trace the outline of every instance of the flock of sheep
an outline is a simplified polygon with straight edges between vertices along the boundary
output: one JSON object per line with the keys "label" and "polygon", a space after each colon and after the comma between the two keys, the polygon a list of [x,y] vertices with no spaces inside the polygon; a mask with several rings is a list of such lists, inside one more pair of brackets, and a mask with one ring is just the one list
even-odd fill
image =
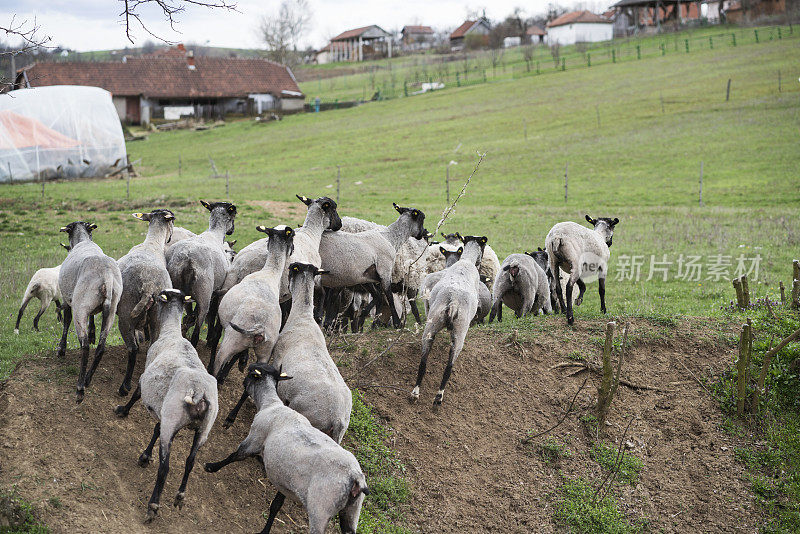
{"label": "flock of sheep", "polygon": [[[342,532],[355,533],[364,496],[370,492],[356,458],[339,445],[351,421],[352,395],[328,352],[322,328],[362,330],[366,318],[374,314],[373,326],[386,321],[400,328],[408,308],[421,324],[416,299],[422,298],[426,313],[419,370],[410,400],[417,400],[435,335],[445,327],[452,332],[449,358],[433,405],[439,404],[471,323],[502,318],[503,303],[519,316],[562,309],[572,325],[573,285],[579,285],[578,306],[586,289],[582,277],[593,271],[599,279],[601,308],[605,313],[604,280],[616,219],[586,217],[593,230],[569,221],[555,225],[537,252],[509,255],[501,265],[485,236],[444,235],[443,243],[431,242],[423,211],[394,205],[399,217],[389,226],[338,215],[336,202],[326,196],[313,200],[297,195],[309,209],[302,227],[256,227],[266,236],[235,253],[225,236],[233,234],[237,208],[228,202],[201,203],[210,212],[209,229],[198,235],[174,225],[175,214],[165,208],[132,215],[148,224],[146,239],[117,261],[109,257],[91,239],[96,225],[78,220],[60,229],[69,235],[68,255],[61,266],[37,271],[28,286],[16,321],[16,332],[25,308],[33,296],[42,300],[33,327],[54,299],[64,327],[57,354],[63,358],[70,324],[74,321],[81,352],[76,402],[81,402],[101,359],[116,314],[129,359],[119,394],[128,395],[140,345],[149,339],[145,368],[128,403],[114,410],[124,418],[139,399],[158,423],[138,464],[148,466],[157,438],[160,444],[157,480],[147,510],[146,523],[155,519],[169,466],[170,447],[176,433],[187,426],[195,434],[174,506],[182,506],[197,451],[207,439],[219,411],[218,387],[236,363],[246,374],[242,396],[223,424],[230,425],[249,396],[258,408],[247,437],[226,459],[204,465],[212,473],[232,462],[260,455],[269,480],[277,488],[263,532],[269,532],[286,495],[303,504],[308,513],[310,533],[322,533],[331,518],[338,513]],[[204,365],[195,350],[203,324],[208,324],[209,363]],[[101,313],[102,321],[93,360],[89,365],[90,345],[95,343],[94,314]],[[568,273],[565,303],[560,272]],[[257,362],[247,366],[250,348]]]}

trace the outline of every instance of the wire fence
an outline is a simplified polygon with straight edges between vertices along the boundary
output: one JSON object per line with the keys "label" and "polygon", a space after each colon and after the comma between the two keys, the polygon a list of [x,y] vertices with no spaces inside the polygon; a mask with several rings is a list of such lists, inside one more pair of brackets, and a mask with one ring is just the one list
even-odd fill
{"label": "wire fence", "polygon": [[[750,28],[728,28],[696,34],[663,34],[639,38],[611,41],[598,44],[579,43],[568,47],[533,45],[526,51],[526,47],[488,52],[471,56],[446,56],[439,61],[386,70],[379,75],[376,70],[352,76],[344,76],[317,81],[317,93],[332,92],[339,97],[319,97],[319,110],[353,106],[353,102],[361,102],[401,98],[439,89],[477,85],[496,81],[536,76],[612,64],[625,63],[677,54],[684,55],[702,51],[719,51],[774,41],[797,39],[800,35],[791,25]],[[317,95],[310,95],[306,102],[307,109],[313,111],[317,104]],[[312,87],[305,92],[314,92]]]}

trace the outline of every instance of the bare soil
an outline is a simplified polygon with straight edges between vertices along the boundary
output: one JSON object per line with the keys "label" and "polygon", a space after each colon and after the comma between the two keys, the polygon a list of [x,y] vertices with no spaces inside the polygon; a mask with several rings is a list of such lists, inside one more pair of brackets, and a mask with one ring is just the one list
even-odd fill
{"label": "bare soil", "polygon": [[[472,329],[454,371],[441,408],[435,412],[431,405],[445,364],[448,336],[438,336],[418,404],[408,404],[407,394],[414,382],[419,354],[419,333],[383,331],[332,338],[331,351],[350,386],[361,386],[365,397],[391,431],[392,445],[404,463],[412,492],[405,514],[409,529],[421,532],[558,532],[567,530],[552,520],[563,477],[600,480],[604,473],[588,454],[593,440],[579,416],[592,411],[600,378],[592,374],[567,419],[549,434],[566,444],[572,455],[553,464],[541,458],[534,445],[521,445],[526,432],[546,430],[560,419],[588,372],[570,376],[577,368],[553,367],[580,353],[597,363],[605,322],[583,320],[567,331],[561,317],[548,317],[520,327],[518,336],[509,341],[509,332],[482,327]],[[111,411],[120,399],[115,395],[124,367],[124,349],[115,346],[106,355],[82,405],[74,405],[75,352],[61,361],[50,355],[27,358],[0,389],[0,489],[16,485],[20,494],[34,504],[42,521],[55,532],[235,532],[260,530],[273,492],[256,460],[234,464],[214,475],[203,472],[202,464],[228,455],[246,434],[253,407],[246,406],[236,424],[226,431],[218,424],[199,454],[182,511],[171,507],[192,437],[188,430],[177,436],[159,517],[149,526],[141,524],[156,475],[155,463],[144,469],[135,462],[151,435],[153,423],[141,407],[134,408],[128,419],[118,420]],[[632,521],[646,520],[653,532],[757,532],[761,518],[733,451],[738,439],[721,431],[722,415],[715,401],[696,379],[718,376],[728,365],[733,351],[730,332],[712,321],[686,319],[674,327],[634,320],[623,375],[630,382],[659,389],[641,390],[620,386],[611,409],[604,439],[616,445],[630,418],[634,418],[625,440],[645,465],[636,486],[620,485],[617,492],[623,512]],[[302,508],[286,503],[273,532],[304,532],[306,518]],[[220,391],[222,418],[238,396],[240,375],[235,371]]]}

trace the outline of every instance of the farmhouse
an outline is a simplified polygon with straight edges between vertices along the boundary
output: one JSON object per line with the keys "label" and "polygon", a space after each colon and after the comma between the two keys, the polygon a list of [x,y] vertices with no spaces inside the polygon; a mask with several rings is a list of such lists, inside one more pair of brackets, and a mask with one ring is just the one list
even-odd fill
{"label": "farmhouse", "polygon": [[392,58],[392,35],[376,25],[372,25],[346,31],[331,39],[329,44],[317,53],[316,59],[319,64],[323,63],[345,61],[362,61],[366,59],[372,59],[386,57]]}
{"label": "farmhouse", "polygon": [[[644,31],[654,32],[662,25],[680,25],[688,21],[701,19],[701,8],[699,3],[682,2],[678,0],[621,0],[612,6],[614,10],[615,36],[622,37]],[[719,3],[714,3],[713,14],[706,8],[706,17],[717,21]]]}
{"label": "farmhouse", "polygon": [[578,42],[596,42],[609,40],[613,38],[613,23],[600,15],[585,10],[567,13],[555,19],[547,24],[547,42],[551,44],[569,45]]}
{"label": "farmhouse", "polygon": [[140,57],[127,57],[119,62],[73,62],[35,63],[18,71],[15,81],[15,88],[23,88],[62,85],[92,86],[102,88],[110,92],[120,120],[132,123],[146,123],[155,118],[175,119],[183,115],[210,118],[223,116],[228,113],[261,113],[269,109],[288,111],[303,109],[304,98],[290,69],[283,65],[264,59],[245,59],[196,57],[180,45],[168,51]]}
{"label": "farmhouse", "polygon": [[532,24],[526,31],[527,40],[533,44],[544,43],[546,34],[546,31],[538,26]]}
{"label": "farmhouse", "polygon": [[401,30],[401,40],[403,49],[409,51],[425,50],[430,48],[434,45],[435,39],[435,35],[433,30],[430,26],[408,25]]}
{"label": "farmhouse", "polygon": [[463,23],[455,30],[450,35],[450,45],[452,50],[459,50],[464,48],[467,40],[473,38],[480,42],[481,46],[488,46],[488,36],[491,30],[491,26],[487,19],[483,18],[475,20],[468,20]]}

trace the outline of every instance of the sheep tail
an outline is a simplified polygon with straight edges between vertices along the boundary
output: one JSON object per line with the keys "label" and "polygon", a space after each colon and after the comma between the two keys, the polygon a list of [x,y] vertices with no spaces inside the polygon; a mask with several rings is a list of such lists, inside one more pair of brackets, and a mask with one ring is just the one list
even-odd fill
{"label": "sheep tail", "polygon": [[179,289],[187,295],[192,294],[192,290],[195,280],[195,271],[192,265],[191,259],[190,257],[186,257],[181,268],[179,280]]}
{"label": "sheep tail", "polygon": [[260,324],[251,329],[246,329],[230,321],[230,326],[236,331],[244,335],[255,337],[254,341],[258,343],[262,342],[264,338],[263,331],[264,333],[264,327]]}
{"label": "sheep tail", "polygon": [[186,409],[191,419],[196,420],[203,419],[208,409],[209,404],[205,396],[205,392],[192,389],[187,391],[187,392],[183,400],[186,406]]}
{"label": "sheep tail", "polygon": [[370,494],[370,490],[367,485],[364,475],[361,472],[352,476],[351,479],[350,488],[348,498],[348,505],[354,501],[362,494],[366,496]]}
{"label": "sheep tail", "polygon": [[138,320],[143,314],[149,310],[153,303],[156,292],[150,291],[149,289],[144,292],[143,296],[134,307],[131,312],[131,317],[134,322],[134,324],[138,324],[139,320]]}

